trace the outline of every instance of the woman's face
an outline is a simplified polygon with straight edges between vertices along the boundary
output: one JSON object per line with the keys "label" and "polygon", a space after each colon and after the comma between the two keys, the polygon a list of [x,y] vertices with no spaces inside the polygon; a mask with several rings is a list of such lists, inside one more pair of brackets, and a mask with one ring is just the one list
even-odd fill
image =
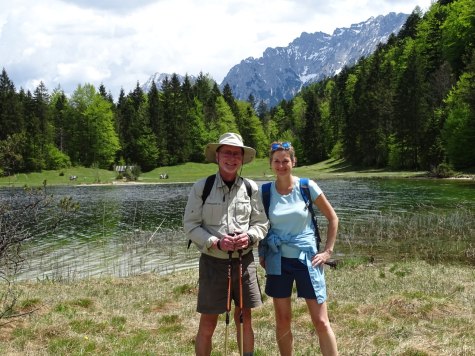
{"label": "woman's face", "polygon": [[271,162],[271,167],[276,176],[281,176],[290,175],[293,167],[293,162],[291,158],[290,154],[288,150],[278,150],[273,152]]}

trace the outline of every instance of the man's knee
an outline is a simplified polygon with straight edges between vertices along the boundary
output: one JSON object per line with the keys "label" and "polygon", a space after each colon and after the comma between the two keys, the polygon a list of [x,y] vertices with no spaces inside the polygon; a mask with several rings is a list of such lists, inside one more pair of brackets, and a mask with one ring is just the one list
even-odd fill
{"label": "man's knee", "polygon": [[[243,308],[242,314],[243,324],[246,325],[250,325],[252,322],[252,310],[249,308]],[[236,325],[240,324],[241,320],[241,314],[240,309],[236,307],[235,310],[234,314],[234,318]]]}
{"label": "man's knee", "polygon": [[212,336],[217,325],[218,316],[214,315],[202,314],[200,320],[199,328],[198,332],[198,336],[210,338]]}

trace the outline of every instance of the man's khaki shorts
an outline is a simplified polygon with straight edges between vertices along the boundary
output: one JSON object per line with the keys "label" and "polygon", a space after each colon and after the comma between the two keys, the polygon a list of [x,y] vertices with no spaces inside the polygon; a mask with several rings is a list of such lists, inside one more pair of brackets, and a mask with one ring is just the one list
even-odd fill
{"label": "man's khaki shorts", "polygon": [[[198,295],[197,312],[205,314],[220,314],[226,311],[227,294],[228,284],[228,273],[229,259],[220,259],[202,254],[199,263],[199,288]],[[252,251],[242,256],[243,264],[243,275],[242,279],[243,291],[243,308],[254,308],[262,305],[262,297],[258,280],[256,266]],[[231,298],[234,302],[236,306],[239,306],[239,258],[232,258],[231,287]]]}

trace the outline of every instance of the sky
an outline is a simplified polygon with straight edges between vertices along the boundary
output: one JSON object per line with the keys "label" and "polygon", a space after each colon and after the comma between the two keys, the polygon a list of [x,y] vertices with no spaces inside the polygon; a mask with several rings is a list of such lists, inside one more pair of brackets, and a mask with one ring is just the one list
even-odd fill
{"label": "sky", "polygon": [[22,88],[33,92],[42,81],[50,93],[60,87],[68,96],[80,85],[88,83],[97,87],[102,83],[116,100],[122,87],[127,95],[138,84],[144,84],[154,72],[197,76],[200,72],[208,75],[220,84],[231,68],[248,57],[261,58],[266,48],[285,47],[304,32],[313,33],[321,31],[331,35],[336,28],[347,27],[374,17],[392,12],[410,14],[417,5],[425,12],[434,0],[383,0],[373,1],[357,0],[102,0],[0,0],[0,67],[6,70],[17,91]]}

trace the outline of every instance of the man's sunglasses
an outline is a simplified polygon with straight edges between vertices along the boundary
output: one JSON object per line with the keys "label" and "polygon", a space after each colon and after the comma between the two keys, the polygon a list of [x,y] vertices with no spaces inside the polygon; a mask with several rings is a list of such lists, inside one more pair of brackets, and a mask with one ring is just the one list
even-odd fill
{"label": "man's sunglasses", "polygon": [[281,143],[273,143],[271,146],[271,150],[272,152],[275,151],[279,149],[288,150],[292,147],[290,142],[285,142]]}

